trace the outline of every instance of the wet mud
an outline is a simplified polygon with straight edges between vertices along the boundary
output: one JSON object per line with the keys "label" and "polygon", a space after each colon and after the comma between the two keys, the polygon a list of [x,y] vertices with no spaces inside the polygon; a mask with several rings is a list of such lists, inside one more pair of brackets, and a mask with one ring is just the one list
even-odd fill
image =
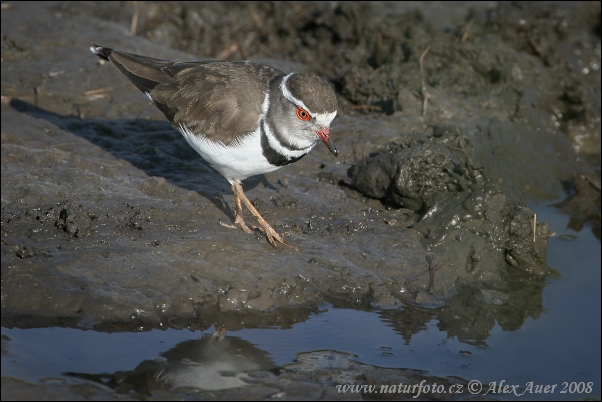
{"label": "wet mud", "polygon": [[[272,3],[139,3],[137,12],[130,3],[32,3],[2,4],[2,326],[29,327],[63,325],[117,331],[172,327],[205,329],[217,324],[232,330],[244,326],[289,325],[324,302],[361,308],[416,306],[425,316],[410,326],[401,311],[391,310],[392,322],[409,335],[432,317],[434,306],[448,331],[462,339],[482,339],[495,320],[506,329],[517,329],[527,315],[536,318],[542,312],[541,294],[546,277],[555,274],[546,261],[547,239],[553,234],[528,206],[531,200],[562,199],[557,207],[573,216],[575,228],[590,222],[600,239],[600,3],[482,3],[455,8],[356,2]],[[220,225],[233,222],[234,198],[226,180],[206,164],[146,99],[112,65],[100,63],[88,49],[90,43],[171,60],[250,59],[288,71],[319,72],[335,86],[341,107],[331,129],[340,157],[336,158],[320,145],[299,162],[244,182],[245,192],[270,224],[301,251],[272,248],[258,229],[252,235]],[[136,35],[131,34],[133,12],[137,14]]]}

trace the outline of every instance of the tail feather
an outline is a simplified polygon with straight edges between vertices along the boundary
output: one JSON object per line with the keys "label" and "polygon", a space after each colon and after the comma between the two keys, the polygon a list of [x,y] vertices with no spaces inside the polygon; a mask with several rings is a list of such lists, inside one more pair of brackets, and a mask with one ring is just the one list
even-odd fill
{"label": "tail feather", "polygon": [[95,54],[100,58],[109,61],[110,56],[114,49],[102,47],[95,44],[92,44],[94,45],[90,47],[91,52]]}
{"label": "tail feather", "polygon": [[109,61],[123,73],[133,84],[150,97],[150,93],[159,83],[169,83],[173,82],[173,77],[162,68],[171,66],[176,63],[168,61],[112,50],[114,49],[99,46],[95,44],[89,48],[97,56],[102,59]]}

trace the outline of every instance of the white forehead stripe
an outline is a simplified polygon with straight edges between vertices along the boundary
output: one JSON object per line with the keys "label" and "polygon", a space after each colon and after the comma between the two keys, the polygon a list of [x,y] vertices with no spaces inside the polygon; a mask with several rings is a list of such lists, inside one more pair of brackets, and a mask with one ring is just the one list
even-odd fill
{"label": "white forehead stripe", "polygon": [[335,117],[337,113],[337,111],[333,111],[335,112],[328,113],[318,114],[314,116],[317,124],[321,126],[329,127],[331,122]]}
{"label": "white forehead stripe", "polygon": [[287,99],[292,103],[306,110],[312,116],[314,115],[304,104],[303,102],[295,98],[292,94],[288,89],[286,84],[288,80],[294,73],[289,73],[291,74],[286,75],[283,79],[280,86],[282,92],[286,99]]}
{"label": "white forehead stripe", "polygon": [[[286,82],[287,84],[288,79],[295,73],[290,73],[284,77],[282,81],[280,86],[282,92],[286,99],[297,106],[302,108],[306,110],[312,117],[314,117],[317,123],[322,126],[329,126],[332,121],[335,117],[338,111],[336,111],[329,113],[315,114],[310,110],[306,106],[303,102],[294,97],[287,87]],[[263,110],[265,114],[267,108]]]}

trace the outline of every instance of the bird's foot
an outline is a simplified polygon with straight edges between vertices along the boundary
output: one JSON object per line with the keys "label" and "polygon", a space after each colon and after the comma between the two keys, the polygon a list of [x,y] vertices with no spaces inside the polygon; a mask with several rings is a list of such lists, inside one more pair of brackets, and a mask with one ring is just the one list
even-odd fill
{"label": "bird's foot", "polygon": [[249,200],[244,193],[242,186],[239,181],[232,183],[232,189],[235,196],[236,204],[236,218],[234,224],[240,226],[246,233],[252,233],[252,231],[245,223],[242,216],[242,204],[244,203],[251,213],[256,217],[264,232],[270,244],[277,249],[278,242],[279,243],[286,246],[294,250],[299,251],[298,248],[285,242],[283,238],[273,229],[261,215]]}
{"label": "bird's foot", "polygon": [[245,222],[241,215],[237,215],[237,216],[233,224],[229,224],[222,222],[220,222],[220,224],[226,227],[234,229],[240,228],[241,229],[247,233],[252,233],[255,228],[254,226],[249,227]]}
{"label": "bird's foot", "polygon": [[[270,244],[276,249],[279,243],[292,249],[296,251],[300,251],[297,247],[292,245],[285,242],[281,235],[274,230],[267,222],[261,226]],[[242,218],[237,218],[233,224],[229,224],[222,222],[219,223],[224,226],[229,228],[236,229],[240,228],[247,233],[253,233],[254,229],[258,228],[254,226],[248,226]]]}
{"label": "bird's foot", "polygon": [[277,233],[268,223],[264,221],[265,222],[260,222],[267,238],[267,239],[272,246],[277,249],[278,243],[288,247],[296,251],[300,251],[296,246],[286,243],[280,234]]}

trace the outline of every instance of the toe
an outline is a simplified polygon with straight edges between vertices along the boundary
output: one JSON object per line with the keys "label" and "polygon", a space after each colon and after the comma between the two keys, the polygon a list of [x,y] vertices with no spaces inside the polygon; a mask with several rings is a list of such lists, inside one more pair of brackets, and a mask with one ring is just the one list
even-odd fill
{"label": "toe", "polygon": [[273,247],[277,249],[277,247],[278,243],[279,243],[292,249],[296,251],[300,251],[299,250],[296,246],[286,243],[282,237],[282,236],[277,233],[271,226],[267,225],[264,229],[267,238],[270,243]]}

